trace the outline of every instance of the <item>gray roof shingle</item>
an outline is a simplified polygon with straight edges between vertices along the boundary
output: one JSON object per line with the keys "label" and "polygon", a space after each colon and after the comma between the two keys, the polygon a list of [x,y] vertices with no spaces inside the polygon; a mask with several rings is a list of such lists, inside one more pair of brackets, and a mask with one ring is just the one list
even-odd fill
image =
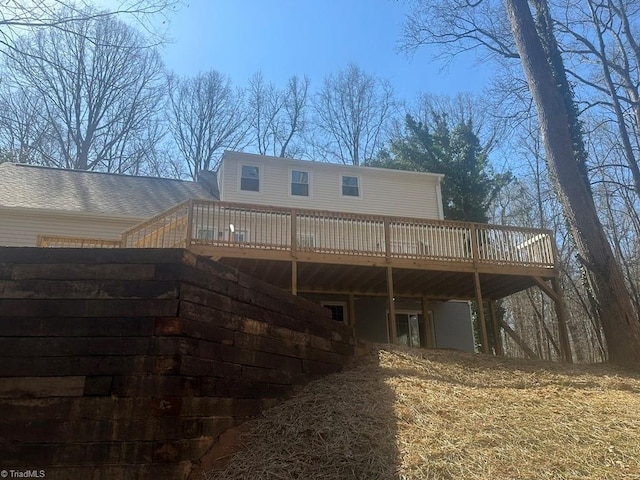
{"label": "gray roof shingle", "polygon": [[153,177],[145,177],[61,169],[9,163],[1,163],[0,168],[0,207],[16,207],[102,214],[107,215],[149,218],[187,199],[213,199],[218,196],[214,185],[213,194],[205,183]]}

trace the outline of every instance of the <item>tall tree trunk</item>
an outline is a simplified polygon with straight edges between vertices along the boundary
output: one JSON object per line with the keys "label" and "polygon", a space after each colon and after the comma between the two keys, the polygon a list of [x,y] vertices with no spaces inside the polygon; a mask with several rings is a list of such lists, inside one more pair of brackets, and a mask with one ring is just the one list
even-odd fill
{"label": "tall tree trunk", "polygon": [[538,113],[540,127],[546,153],[548,167],[579,255],[588,274],[591,289],[597,302],[609,350],[609,359],[612,363],[640,369],[640,322],[634,310],[620,269],[616,261],[599,220],[593,198],[575,157],[567,110],[550,66],[549,61],[538,34],[527,0],[505,0],[512,31],[525,73]]}

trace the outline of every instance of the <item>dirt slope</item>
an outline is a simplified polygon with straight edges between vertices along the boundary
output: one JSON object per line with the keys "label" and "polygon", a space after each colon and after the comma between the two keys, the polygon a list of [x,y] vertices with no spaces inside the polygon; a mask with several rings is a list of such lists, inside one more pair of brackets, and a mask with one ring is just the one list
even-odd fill
{"label": "dirt slope", "polygon": [[233,456],[225,471],[209,472],[208,479],[585,479],[640,479],[640,375],[605,367],[567,366],[542,362],[527,362],[454,352],[383,348],[359,361],[347,371],[310,384],[292,399],[266,412],[263,418],[252,423],[244,440],[249,447]]}

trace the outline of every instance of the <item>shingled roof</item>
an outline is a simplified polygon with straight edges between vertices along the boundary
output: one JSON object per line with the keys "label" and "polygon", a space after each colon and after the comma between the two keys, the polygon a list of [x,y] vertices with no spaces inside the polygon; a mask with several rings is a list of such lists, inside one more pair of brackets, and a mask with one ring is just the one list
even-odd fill
{"label": "shingled roof", "polygon": [[214,199],[218,196],[215,178],[211,175],[201,182],[184,181],[164,178],[135,176],[61,169],[10,163],[1,163],[0,168],[0,207],[16,207],[74,212],[80,212],[132,217],[151,217],[183,201],[190,199]]}

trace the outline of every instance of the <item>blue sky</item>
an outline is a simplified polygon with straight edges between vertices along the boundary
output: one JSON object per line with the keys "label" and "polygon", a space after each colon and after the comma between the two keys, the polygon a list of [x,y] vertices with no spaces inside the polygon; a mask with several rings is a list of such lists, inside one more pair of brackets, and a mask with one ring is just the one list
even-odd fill
{"label": "blue sky", "polygon": [[282,86],[292,74],[309,75],[313,87],[317,88],[326,75],[346,67],[349,62],[355,62],[368,73],[390,80],[400,98],[410,101],[419,93],[450,94],[479,91],[483,88],[490,73],[470,55],[455,62],[443,72],[441,62],[430,60],[434,52],[422,47],[412,59],[397,51],[403,20],[409,9],[404,0],[192,0],[170,19],[169,35],[173,41],[162,49],[166,66],[184,76],[213,69],[230,76],[235,85],[243,87],[254,72],[261,70],[268,81]]}

